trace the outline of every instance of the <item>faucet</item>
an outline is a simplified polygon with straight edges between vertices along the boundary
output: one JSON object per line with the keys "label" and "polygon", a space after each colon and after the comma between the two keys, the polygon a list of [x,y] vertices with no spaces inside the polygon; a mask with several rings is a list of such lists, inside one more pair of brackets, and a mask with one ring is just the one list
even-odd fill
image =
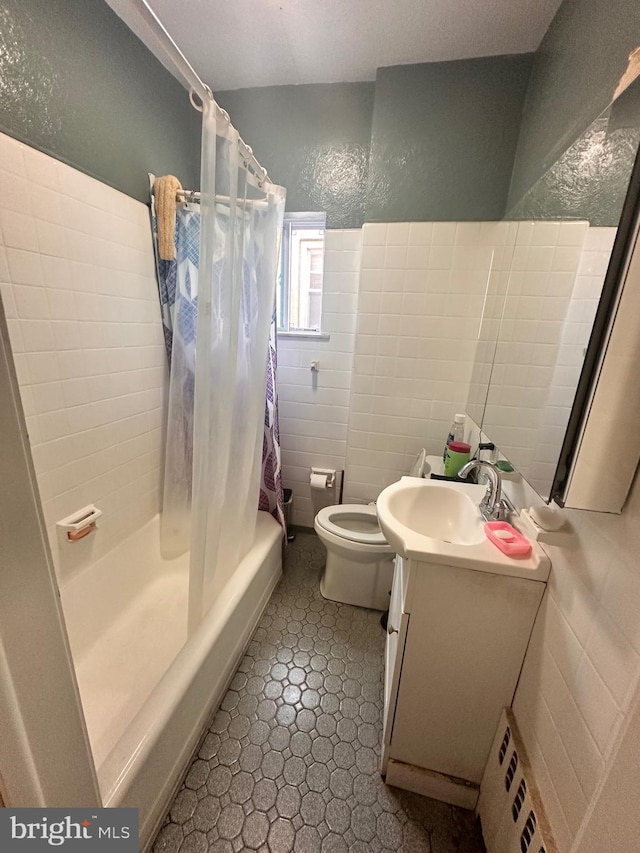
{"label": "faucet", "polygon": [[486,492],[479,506],[481,516],[487,521],[505,520],[508,514],[509,506],[502,496],[502,483],[500,470],[493,464],[484,460],[471,460],[462,467],[458,473],[458,477],[465,480],[470,472],[476,469],[480,471],[486,471],[489,481]]}

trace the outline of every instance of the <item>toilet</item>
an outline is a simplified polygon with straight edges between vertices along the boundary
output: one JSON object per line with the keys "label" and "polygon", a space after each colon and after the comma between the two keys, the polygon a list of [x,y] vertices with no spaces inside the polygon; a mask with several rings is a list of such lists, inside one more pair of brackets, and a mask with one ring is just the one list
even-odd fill
{"label": "toilet", "polygon": [[375,506],[356,504],[338,504],[324,507],[317,512],[314,523],[315,530],[327,550],[326,564],[320,583],[321,594],[326,599],[381,611],[387,610],[393,577],[395,553],[386,541],[378,523]]}
{"label": "toilet", "polygon": [[[316,489],[312,484],[311,493],[315,515],[314,528],[327,551],[326,565],[320,583],[321,594],[327,599],[371,609],[385,611],[389,606],[395,558],[395,553],[387,542],[379,526],[375,504],[335,504],[335,477],[333,477],[334,489]],[[426,451],[421,449],[410,469],[409,475],[421,478],[427,475],[431,469],[426,457]],[[312,472],[325,470],[313,468]]]}

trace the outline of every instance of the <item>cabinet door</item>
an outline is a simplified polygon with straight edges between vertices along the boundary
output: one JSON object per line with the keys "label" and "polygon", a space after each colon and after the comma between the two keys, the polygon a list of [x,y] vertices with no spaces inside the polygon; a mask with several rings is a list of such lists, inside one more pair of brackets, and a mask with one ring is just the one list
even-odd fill
{"label": "cabinet door", "polygon": [[403,762],[479,784],[502,709],[511,703],[535,617],[544,589],[544,583],[435,564],[421,564],[412,569],[415,573],[409,627],[402,663],[402,673],[394,721],[391,757]]}
{"label": "cabinet door", "polygon": [[406,589],[406,581],[405,576],[407,568],[405,563],[399,555],[396,559],[388,620],[385,654],[384,711],[383,726],[383,743],[381,772],[385,774],[387,763],[397,699],[398,688],[409,619],[409,615],[404,610],[404,593]]}

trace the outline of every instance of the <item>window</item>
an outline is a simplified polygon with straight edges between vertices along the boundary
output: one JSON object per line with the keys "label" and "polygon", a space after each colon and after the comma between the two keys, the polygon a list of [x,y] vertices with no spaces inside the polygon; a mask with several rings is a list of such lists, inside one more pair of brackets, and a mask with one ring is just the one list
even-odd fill
{"label": "window", "polygon": [[326,213],[289,213],[284,216],[283,233],[280,260],[277,299],[278,331],[289,333],[321,334],[324,248]]}

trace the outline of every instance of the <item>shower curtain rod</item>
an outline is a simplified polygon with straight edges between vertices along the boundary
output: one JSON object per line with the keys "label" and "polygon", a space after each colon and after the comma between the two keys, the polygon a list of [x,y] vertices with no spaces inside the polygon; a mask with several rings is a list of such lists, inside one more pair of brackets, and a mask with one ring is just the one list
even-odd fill
{"label": "shower curtain rod", "polygon": [[[176,202],[193,203],[200,203],[201,195],[200,191],[194,191],[186,189],[176,190]],[[267,205],[267,201],[264,199],[259,199],[237,198],[235,202],[243,204],[250,203],[248,204]],[[218,202],[230,202],[231,200],[230,196],[216,194],[215,199]]]}
{"label": "shower curtain rod", "polygon": [[[219,117],[223,119],[233,128],[228,113],[218,105],[209,86],[203,82],[146,0],[125,0],[129,6],[136,10],[146,26],[148,33],[178,74],[190,91],[189,95],[192,105],[197,109],[201,109],[194,104],[191,93],[195,93],[203,103],[208,100],[212,101]],[[270,181],[266,168],[261,165],[255,156],[251,147],[238,135],[238,142],[241,153],[247,165],[258,178],[260,182]]]}

